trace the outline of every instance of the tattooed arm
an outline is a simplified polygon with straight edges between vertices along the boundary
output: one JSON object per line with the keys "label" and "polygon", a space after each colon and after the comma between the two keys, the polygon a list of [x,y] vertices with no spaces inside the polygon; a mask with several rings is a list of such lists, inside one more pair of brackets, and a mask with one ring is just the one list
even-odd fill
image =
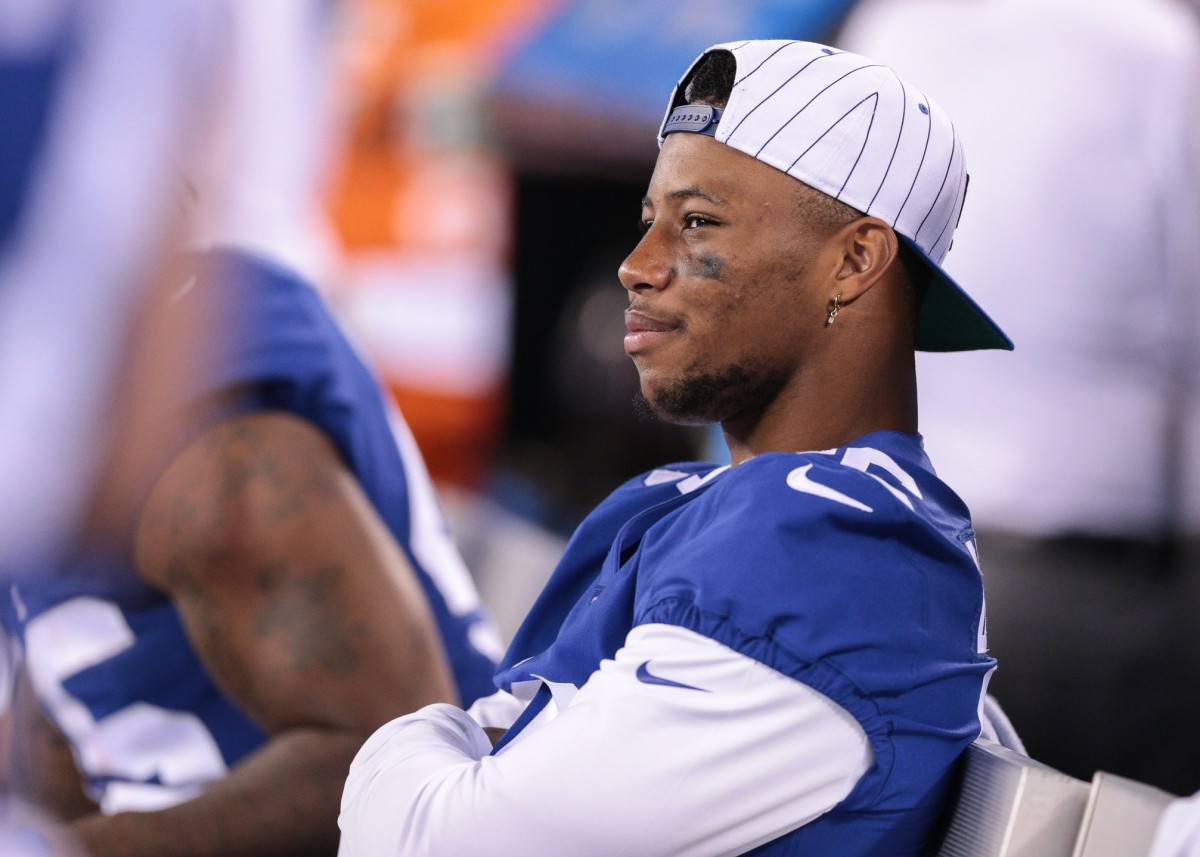
{"label": "tattooed arm", "polygon": [[165,591],[176,605],[193,646],[217,683],[270,737],[269,742],[197,798],[165,811],[87,817],[74,827],[95,855],[211,855],[332,854],[336,850],[338,805],[349,762],[369,734],[388,719],[431,702],[455,700],[449,673],[421,587],[402,553],[325,436],[298,418],[278,413],[259,413],[226,420],[186,449],[160,478],[143,511],[137,538],[137,570],[146,582]]}

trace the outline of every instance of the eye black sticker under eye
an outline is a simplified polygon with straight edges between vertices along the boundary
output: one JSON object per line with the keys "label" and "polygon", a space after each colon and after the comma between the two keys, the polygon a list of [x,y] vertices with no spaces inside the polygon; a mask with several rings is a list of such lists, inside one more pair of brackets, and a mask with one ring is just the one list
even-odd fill
{"label": "eye black sticker under eye", "polygon": [[725,273],[725,266],[723,261],[715,255],[710,253],[705,253],[694,256],[689,256],[686,265],[689,275],[718,281],[723,281]]}

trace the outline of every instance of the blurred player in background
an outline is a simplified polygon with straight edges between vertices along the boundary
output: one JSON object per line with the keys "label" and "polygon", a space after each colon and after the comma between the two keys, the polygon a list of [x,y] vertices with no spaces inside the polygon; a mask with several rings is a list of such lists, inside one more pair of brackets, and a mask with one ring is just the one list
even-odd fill
{"label": "blurred player in background", "polygon": [[89,490],[109,439],[107,425],[123,348],[140,300],[159,273],[168,246],[180,227],[180,163],[205,124],[214,82],[206,58],[220,41],[225,4],[125,2],[82,3],[75,0],[13,0],[0,7],[0,264],[0,483],[21,502],[0,504],[0,560],[12,566],[57,551],[64,534],[80,530],[91,496]]}
{"label": "blurred player in background", "polygon": [[[104,466],[123,349],[139,305],[159,274],[168,245],[179,235],[179,166],[208,107],[213,71],[204,61],[219,42],[224,3],[82,2],[75,0],[13,0],[0,5],[0,211],[0,479],[10,499],[0,506],[0,562],[7,576],[54,564],[97,507],[112,504],[97,497],[97,472]],[[28,825],[35,816],[9,798],[0,821],[0,837],[5,855],[43,854],[47,845]],[[4,683],[0,715],[9,708],[11,683]],[[28,744],[34,737],[22,733],[8,743]],[[196,327],[177,347],[204,333]]]}
{"label": "blurred player in background", "polygon": [[571,855],[918,855],[926,847],[962,750],[981,733],[980,705],[994,661],[987,654],[982,588],[968,509],[934,473],[917,432],[914,349],[1012,348],[1007,338],[940,269],[967,190],[961,141],[941,108],[885,66],[809,42],[746,42],[709,49],[676,89],[659,138],[661,151],[642,206],[643,237],[619,271],[628,298],[625,346],[638,370],[646,405],[661,418],[682,423],[721,422],[732,453],[733,467],[694,463],[666,466],[615,490],[580,526],[501,664],[499,693],[467,712],[449,705],[430,706],[379,729],[356,757],[343,796],[341,853],[347,857],[408,854]]}
{"label": "blurred player in background", "polygon": [[[175,130],[141,218],[161,229],[143,241],[154,260],[186,230],[193,253],[166,265],[131,321],[115,309],[113,329],[132,332],[116,397],[112,452],[96,466],[102,499],[86,528],[63,519],[46,528],[60,543],[6,562],[6,618],[22,641],[23,659],[10,726],[12,787],[58,819],[93,854],[330,854],[337,848],[336,809],[344,771],[366,734],[401,709],[438,701],[468,701],[493,689],[490,679],[498,643],[440,515],[423,465],[404,425],[308,283],[321,269],[312,238],[322,162],[329,3],[272,0],[250,4],[203,4],[205,31],[179,8],[153,3],[95,3],[68,10],[71,27],[112,14],[114,47],[133,35],[163,51],[130,65],[163,89],[163,124]],[[98,133],[89,141],[103,154],[70,176],[83,193],[108,176],[144,178],[128,150]],[[61,276],[82,290],[80,235],[65,235]],[[176,230],[162,199],[176,207],[185,176],[191,201]],[[192,62],[193,77],[171,78],[167,59]],[[119,105],[129,90],[108,89],[88,81]],[[34,459],[47,450],[32,443],[23,453]]]}

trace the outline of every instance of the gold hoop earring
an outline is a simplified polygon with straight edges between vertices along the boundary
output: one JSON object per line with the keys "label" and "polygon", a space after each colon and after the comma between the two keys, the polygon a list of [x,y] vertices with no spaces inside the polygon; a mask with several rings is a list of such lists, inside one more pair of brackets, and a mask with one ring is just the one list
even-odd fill
{"label": "gold hoop earring", "polygon": [[833,305],[829,313],[826,324],[828,325],[832,325],[836,319],[840,308],[840,292],[833,298]]}

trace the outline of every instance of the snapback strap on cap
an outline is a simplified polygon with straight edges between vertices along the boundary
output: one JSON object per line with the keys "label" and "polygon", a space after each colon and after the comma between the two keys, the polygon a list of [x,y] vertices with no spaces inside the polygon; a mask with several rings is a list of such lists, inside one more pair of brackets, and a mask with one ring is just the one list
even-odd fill
{"label": "snapback strap on cap", "polygon": [[675,132],[684,132],[697,133],[711,137],[715,136],[716,130],[722,114],[722,109],[703,104],[685,104],[673,109],[664,125],[661,133],[663,137]]}

